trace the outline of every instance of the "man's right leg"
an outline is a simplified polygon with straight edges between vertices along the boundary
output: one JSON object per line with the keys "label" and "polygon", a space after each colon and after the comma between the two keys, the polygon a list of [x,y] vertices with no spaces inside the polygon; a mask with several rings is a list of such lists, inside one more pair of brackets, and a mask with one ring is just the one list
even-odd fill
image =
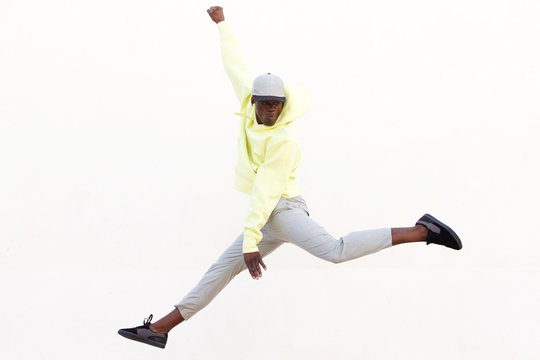
{"label": "man's right leg", "polygon": [[[242,248],[243,242],[243,235],[240,235],[233,243],[208,270],[200,281],[184,298],[179,304],[175,305],[175,309],[167,315],[154,323],[151,323],[152,315],[144,321],[143,325],[138,327],[121,329],[118,332],[120,335],[132,340],[163,348],[166,346],[168,334],[170,330],[202,309],[211,302],[224,287],[239,273],[246,268],[243,256]],[[284,241],[270,239],[264,228],[260,230],[263,234],[263,238],[258,245],[261,256],[264,257],[279,247]]]}
{"label": "man's right leg", "polygon": [[[181,302],[176,305],[174,310],[164,317],[149,326],[151,330],[160,333],[167,333],[173,328],[185,320],[187,320],[210,303],[229,282],[238,274],[246,268],[243,256],[242,248],[243,242],[243,235],[240,235],[233,243],[208,270],[197,285],[187,294]],[[262,228],[263,238],[258,245],[261,256],[264,257],[272,252],[280,246],[283,242],[279,240],[272,239],[270,235]]]}

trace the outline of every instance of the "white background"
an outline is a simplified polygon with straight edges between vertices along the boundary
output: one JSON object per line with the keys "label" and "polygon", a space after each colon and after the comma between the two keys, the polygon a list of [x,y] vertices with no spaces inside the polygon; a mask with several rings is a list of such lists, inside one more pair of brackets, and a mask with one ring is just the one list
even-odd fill
{"label": "white background", "polygon": [[322,5],[306,1],[222,1],[222,5],[255,74],[273,72],[311,92],[312,112],[298,121],[303,151],[301,183],[312,217],[337,237],[358,229],[411,225],[426,211],[452,225],[465,244],[461,252],[420,244],[401,246],[336,267],[286,245],[266,259],[269,271],[256,283],[244,272],[206,309],[171,332],[166,351],[127,341],[115,334],[118,328],[138,325],[152,311],[157,318],[170,311],[242,229],[248,199],[232,189],[238,125],[236,100],[221,64],[218,31],[204,10],[212,4],[201,1],[98,0],[74,1],[1,0],[0,7],[0,206],[1,356],[7,359],[138,359],[157,358],[170,359],[330,359],[537,359],[540,352],[534,344],[540,319],[540,241],[537,230],[540,74],[540,4],[532,0],[385,1],[365,2],[336,0]]}

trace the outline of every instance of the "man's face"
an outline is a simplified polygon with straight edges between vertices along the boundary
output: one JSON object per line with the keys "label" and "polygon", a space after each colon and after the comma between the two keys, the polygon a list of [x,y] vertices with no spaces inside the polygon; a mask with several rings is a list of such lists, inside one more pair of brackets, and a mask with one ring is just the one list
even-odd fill
{"label": "man's face", "polygon": [[255,105],[256,119],[259,124],[263,124],[267,126],[273,126],[276,122],[283,108],[283,103],[279,101],[273,100],[252,101]]}

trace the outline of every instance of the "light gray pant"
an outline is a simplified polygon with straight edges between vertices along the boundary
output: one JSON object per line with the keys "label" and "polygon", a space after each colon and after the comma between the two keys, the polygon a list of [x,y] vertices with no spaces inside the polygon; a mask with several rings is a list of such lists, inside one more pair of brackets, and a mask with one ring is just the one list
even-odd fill
{"label": "light gray pant", "polygon": [[[353,232],[338,240],[328,234],[325,229],[309,218],[307,206],[303,198],[299,196],[292,198],[281,198],[266,224],[261,230],[263,237],[258,246],[260,254],[264,257],[272,252],[284,243],[292,243],[320,258],[335,263],[343,262],[376,252],[392,245],[391,228]],[[246,268],[242,253],[243,235],[240,235],[233,243],[208,270],[200,281],[184,298],[180,303],[174,306],[180,311],[183,318],[187,320],[211,302],[217,295],[235,276]]]}

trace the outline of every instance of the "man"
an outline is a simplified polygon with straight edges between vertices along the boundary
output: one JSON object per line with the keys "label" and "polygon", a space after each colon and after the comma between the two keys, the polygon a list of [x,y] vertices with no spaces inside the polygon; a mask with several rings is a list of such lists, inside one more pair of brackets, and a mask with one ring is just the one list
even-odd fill
{"label": "man", "polygon": [[188,319],[207,305],[238,273],[247,268],[253,279],[261,279],[262,269],[267,270],[262,258],[284,243],[293,243],[320,258],[336,263],[351,260],[399,244],[420,241],[439,244],[458,250],[462,247],[459,237],[447,226],[428,214],[421,217],[413,228],[391,228],[354,232],[339,239],[333,238],[319,225],[310,219],[306,204],[300,194],[296,177],[296,171],[300,158],[300,152],[294,133],[294,120],[306,113],[308,109],[307,95],[299,90],[285,85],[279,77],[269,73],[253,78],[246,66],[235,38],[225,18],[221,7],[212,7],[206,11],[217,25],[221,36],[222,56],[225,68],[241,106],[240,116],[242,123],[236,172],[235,187],[250,196],[250,205],[243,232],[210,268],[192,291],[166,316],[152,324],[152,314],[141,326],[119,330],[119,334],[128,338],[162,348],[166,345],[168,332],[175,326]]}

